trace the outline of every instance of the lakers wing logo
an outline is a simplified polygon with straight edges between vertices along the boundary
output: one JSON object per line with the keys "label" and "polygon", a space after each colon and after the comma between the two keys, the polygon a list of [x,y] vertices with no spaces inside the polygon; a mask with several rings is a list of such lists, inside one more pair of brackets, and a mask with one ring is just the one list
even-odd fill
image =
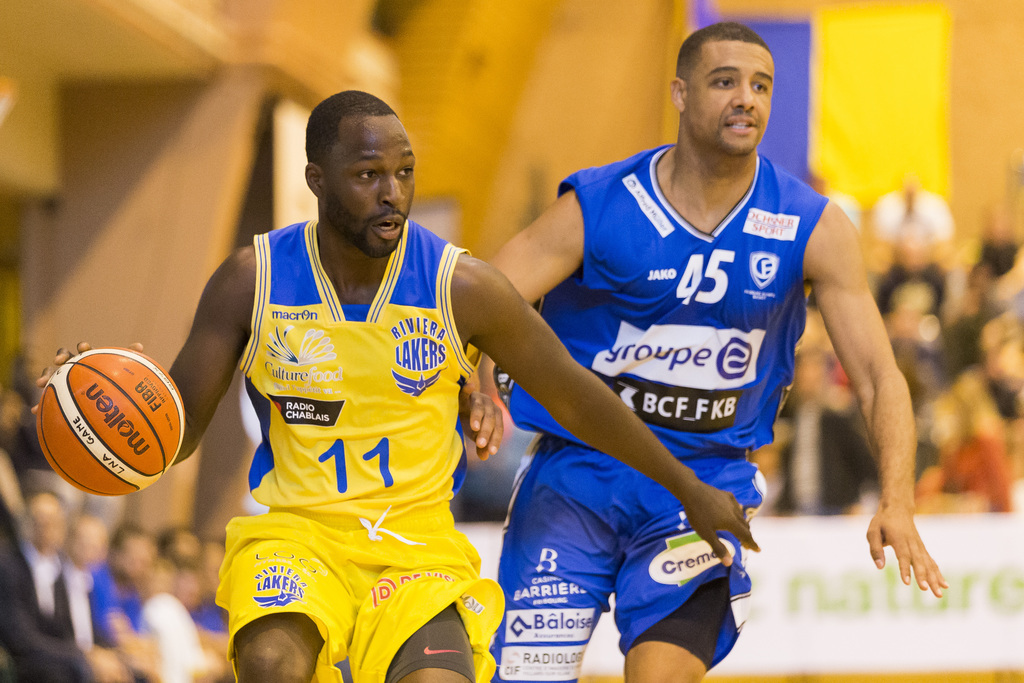
{"label": "lakers wing logo", "polygon": [[438,381],[442,372],[447,365],[448,350],[446,344],[447,330],[437,322],[428,318],[416,317],[401,320],[390,330],[396,342],[394,363],[396,367],[392,369],[392,375],[400,392],[416,398]]}
{"label": "lakers wing logo", "polygon": [[321,330],[311,329],[306,331],[297,351],[293,350],[288,341],[288,334],[295,326],[288,326],[281,332],[280,328],[275,327],[274,331],[268,333],[268,340],[267,349],[270,356],[287,364],[302,366],[324,361],[334,360],[337,356],[334,352],[334,347],[329,337]]}
{"label": "lakers wing logo", "polygon": [[426,378],[421,372],[418,380],[412,380],[403,376],[392,370],[392,374],[398,387],[402,392],[411,396],[419,396],[439,379],[441,371],[439,370],[431,376]]}
{"label": "lakers wing logo", "polygon": [[266,608],[284,606],[294,602],[303,600],[306,584],[291,566],[276,564],[265,568],[255,577],[256,585],[255,592],[263,594],[253,596],[253,600],[261,607]]}

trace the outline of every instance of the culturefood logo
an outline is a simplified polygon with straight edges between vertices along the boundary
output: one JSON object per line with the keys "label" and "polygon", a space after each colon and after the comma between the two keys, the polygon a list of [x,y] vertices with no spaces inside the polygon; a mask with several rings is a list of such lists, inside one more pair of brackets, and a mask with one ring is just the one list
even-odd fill
{"label": "culturefood logo", "polygon": [[332,341],[322,330],[312,329],[306,331],[302,339],[296,345],[296,340],[289,337],[295,326],[287,326],[282,330],[278,327],[268,334],[266,371],[277,383],[278,390],[287,390],[307,394],[329,394],[334,393],[333,383],[343,381],[343,369],[331,363],[325,368],[318,364],[331,362],[337,358]]}
{"label": "culturefood logo", "polygon": [[276,325],[274,331],[268,333],[269,341],[267,345],[268,353],[272,358],[284,363],[297,366],[304,366],[336,359],[334,348],[330,338],[321,330],[312,329],[307,330],[296,351],[287,336],[295,326],[288,326],[282,331]]}

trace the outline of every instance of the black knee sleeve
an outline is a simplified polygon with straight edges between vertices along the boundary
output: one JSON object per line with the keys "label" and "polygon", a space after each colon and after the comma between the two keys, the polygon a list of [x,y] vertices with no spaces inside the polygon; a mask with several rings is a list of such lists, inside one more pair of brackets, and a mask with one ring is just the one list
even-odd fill
{"label": "black knee sleeve", "polygon": [[413,634],[397,652],[389,668],[385,683],[395,683],[414,671],[430,668],[438,668],[450,670],[463,675],[470,681],[475,681],[476,677],[472,651],[467,632],[455,606],[450,605]]}

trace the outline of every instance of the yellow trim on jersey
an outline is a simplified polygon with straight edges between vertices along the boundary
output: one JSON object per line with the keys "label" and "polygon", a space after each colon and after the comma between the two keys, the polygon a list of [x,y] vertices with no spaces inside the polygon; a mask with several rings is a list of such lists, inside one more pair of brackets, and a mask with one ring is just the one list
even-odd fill
{"label": "yellow trim on jersey", "polygon": [[389,303],[403,265],[407,246],[408,222],[406,222],[398,246],[390,255],[387,267],[380,287],[373,301],[367,316],[367,322],[373,323],[377,322],[385,306]]}
{"label": "yellow trim on jersey", "polygon": [[271,278],[271,263],[269,241],[269,234],[256,235],[254,242],[254,246],[256,258],[256,280],[251,321],[251,333],[242,357],[240,368],[243,375],[248,375],[251,365],[257,354],[261,332],[261,324],[263,313],[269,299],[269,294]]}
{"label": "yellow trim on jersey", "polygon": [[341,321],[345,320],[342,307],[331,282],[322,264],[316,232],[318,221],[309,221],[304,229],[304,235],[308,254],[312,254],[311,262],[313,274],[320,296],[321,301],[327,304],[335,321]]}
{"label": "yellow trim on jersey", "polygon": [[436,282],[436,299],[445,325],[453,337],[453,351],[460,366],[467,376],[472,375],[476,365],[467,357],[461,337],[456,326],[451,303],[451,282],[458,257],[466,251],[447,243],[441,261]]}

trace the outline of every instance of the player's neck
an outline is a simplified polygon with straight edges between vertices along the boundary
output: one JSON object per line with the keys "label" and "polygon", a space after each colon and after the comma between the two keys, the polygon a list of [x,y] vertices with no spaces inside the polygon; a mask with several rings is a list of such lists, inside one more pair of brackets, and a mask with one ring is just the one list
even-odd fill
{"label": "player's neck", "polygon": [[663,156],[658,165],[657,176],[662,193],[677,211],[697,229],[710,234],[745,195],[754,179],[757,162],[756,152],[742,156],[703,153],[682,144],[678,144]]}
{"label": "player's neck", "polygon": [[316,234],[321,264],[333,286],[339,302],[343,304],[371,304],[379,288],[388,264],[388,257],[376,258],[369,256],[343,237],[333,228],[320,221],[317,227]]}

